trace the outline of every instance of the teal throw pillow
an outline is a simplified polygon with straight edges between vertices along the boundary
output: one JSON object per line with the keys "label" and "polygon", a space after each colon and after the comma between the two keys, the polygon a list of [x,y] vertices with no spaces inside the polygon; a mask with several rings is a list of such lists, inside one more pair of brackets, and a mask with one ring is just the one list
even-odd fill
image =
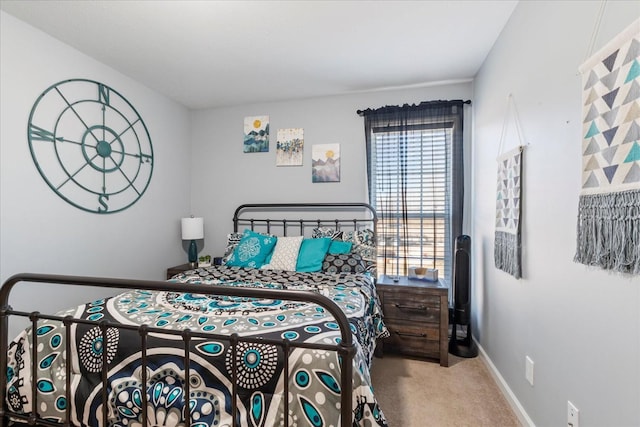
{"label": "teal throw pillow", "polygon": [[269,236],[246,229],[243,234],[242,238],[234,250],[233,253],[226,263],[229,266],[259,268],[264,264],[267,257],[272,251],[278,239],[274,236]]}
{"label": "teal throw pillow", "polygon": [[329,248],[328,253],[332,255],[341,254],[346,254],[350,253],[353,245],[353,243],[344,241],[336,240],[332,240]]}
{"label": "teal throw pillow", "polygon": [[312,238],[303,240],[299,252],[296,267],[296,271],[301,272],[316,272],[321,270],[324,259],[331,243],[331,238],[318,238],[316,239]]}

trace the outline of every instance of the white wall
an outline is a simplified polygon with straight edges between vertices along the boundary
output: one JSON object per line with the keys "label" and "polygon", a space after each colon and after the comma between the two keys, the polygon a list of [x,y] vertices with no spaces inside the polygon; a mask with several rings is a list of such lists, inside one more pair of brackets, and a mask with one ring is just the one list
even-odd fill
{"label": "white wall", "polygon": [[[218,256],[223,253],[227,233],[232,231],[232,219],[235,208],[242,203],[307,202],[367,202],[367,196],[364,121],[355,111],[369,108],[442,99],[471,99],[472,83],[466,82],[407,90],[395,90],[355,94],[287,102],[277,102],[198,111],[193,113],[192,156],[192,201],[193,215],[205,217],[205,246],[200,253]],[[340,183],[311,183],[311,147],[316,144],[339,143],[342,159]],[[275,155],[276,132],[280,128],[304,128],[304,158],[302,167],[277,167]],[[243,118],[256,115],[270,115],[270,151],[266,153],[243,153]],[[465,125],[470,129],[470,120]]]}
{"label": "white wall", "polygon": [[[474,82],[474,115],[473,190],[474,318],[479,342],[533,422],[539,426],[566,426],[568,399],[580,409],[580,426],[639,426],[640,419],[640,278],[611,273],[574,263],[578,198],[581,185],[581,79],[577,67],[586,59],[601,2],[573,1],[521,1]],[[513,95],[527,145],[524,158],[523,227],[523,280],[517,280],[494,267],[493,248],[495,197],[496,157],[509,94]],[[636,1],[608,1],[595,42],[594,52],[640,16],[640,3]],[[525,355],[535,361],[534,387],[525,381]],[[505,150],[519,144],[511,120]]]}
{"label": "white wall", "polygon": [[[189,148],[190,130],[189,110],[140,84],[5,13],[0,11],[0,159],[1,163],[0,198],[0,282],[19,272],[67,274],[160,280],[165,278],[166,267],[187,261],[179,233],[179,219],[189,213],[190,194],[189,173],[190,152]],[[51,190],[39,174],[30,154],[26,130],[31,107],[41,93],[53,84],[71,78],[85,78],[102,82],[115,89],[132,103],[145,122],[152,140],[155,161],[151,183],[141,198],[129,208],[119,213],[100,215],[79,210],[66,202]],[[90,292],[59,293],[60,289],[49,285],[29,289],[17,288],[11,302],[14,308],[23,310],[25,301],[30,302],[29,309],[58,309],[89,300]]]}

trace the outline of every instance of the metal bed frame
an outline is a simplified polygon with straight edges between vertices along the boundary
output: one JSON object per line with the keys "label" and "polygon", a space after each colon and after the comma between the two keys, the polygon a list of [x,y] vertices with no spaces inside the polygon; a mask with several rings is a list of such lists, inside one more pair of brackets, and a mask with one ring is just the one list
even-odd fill
{"label": "metal bed frame", "polygon": [[[23,273],[10,277],[0,289],[0,425],[7,426],[14,424],[58,427],[62,424],[43,419],[38,415],[37,382],[32,380],[37,368],[37,335],[33,333],[31,350],[32,362],[31,370],[32,382],[31,399],[34,412],[23,414],[10,411],[7,404],[8,329],[10,316],[28,318],[35,332],[38,320],[47,319],[62,322],[68,338],[72,323],[99,326],[104,340],[109,328],[137,330],[140,336],[142,350],[142,383],[146,385],[147,337],[153,333],[181,336],[184,346],[184,362],[185,372],[189,372],[190,361],[189,344],[193,338],[209,338],[229,340],[233,351],[232,384],[232,425],[236,427],[240,423],[237,405],[237,370],[236,353],[238,343],[264,343],[282,347],[285,355],[295,348],[312,348],[338,352],[341,359],[341,427],[351,426],[353,416],[352,391],[353,360],[356,348],[348,319],[343,311],[332,301],[322,295],[309,291],[232,287],[210,285],[206,286],[171,282]],[[187,329],[180,331],[159,329],[145,325],[137,326],[116,324],[105,321],[94,321],[30,312],[12,310],[9,304],[10,294],[15,285],[25,283],[45,283],[84,287],[94,287],[114,289],[140,289],[144,290],[231,296],[254,298],[272,298],[302,302],[312,302],[328,310],[338,324],[341,337],[340,344],[299,343],[285,339],[280,340],[246,337],[197,332]],[[234,232],[242,224],[250,224],[252,231],[256,225],[263,224],[269,232],[273,224],[281,225],[285,236],[289,226],[296,225],[303,236],[306,227],[333,224],[338,230],[343,224],[350,223],[356,231],[362,223],[373,223],[374,232],[377,219],[374,208],[364,203],[293,203],[289,204],[247,204],[239,206],[234,215]],[[248,212],[281,211],[316,209],[326,211],[363,209],[368,217],[364,219],[337,219],[333,220],[242,218]],[[71,403],[71,363],[66,363],[66,379],[65,398]],[[107,368],[102,373],[102,406],[107,407],[108,385]],[[143,423],[148,425],[147,402],[146,393],[142,393]],[[187,427],[192,423],[189,412],[189,405],[185,405],[183,415]],[[62,425],[71,426],[71,404],[66,407],[66,422]],[[289,379],[289,360],[287,356],[284,368],[284,377]],[[189,380],[184,382],[184,396],[190,396]],[[66,339],[66,355],[71,354],[71,339]],[[289,396],[289,381],[284,381],[284,395]],[[107,411],[103,411],[102,425],[108,426]],[[283,399],[284,413],[288,413],[288,398]],[[106,350],[103,354],[103,366],[108,366]],[[288,417],[284,416],[285,426],[289,425]]]}
{"label": "metal bed frame", "polygon": [[[345,228],[356,230],[365,226],[371,226],[376,237],[377,229],[377,215],[375,209],[367,203],[348,202],[344,203],[305,203],[271,204],[242,204],[235,210],[233,218],[234,232],[238,232],[240,225],[248,226],[253,230],[259,227],[265,228],[267,233],[271,233],[271,228],[280,226],[283,232],[283,236],[287,236],[288,230],[293,227],[297,228],[300,235],[305,235],[305,231],[310,227],[333,226],[338,230]],[[310,208],[315,212],[360,212],[365,218],[349,218],[345,217],[333,219],[301,218],[275,219],[265,218],[264,215],[276,211],[286,210],[290,212],[309,212]]]}

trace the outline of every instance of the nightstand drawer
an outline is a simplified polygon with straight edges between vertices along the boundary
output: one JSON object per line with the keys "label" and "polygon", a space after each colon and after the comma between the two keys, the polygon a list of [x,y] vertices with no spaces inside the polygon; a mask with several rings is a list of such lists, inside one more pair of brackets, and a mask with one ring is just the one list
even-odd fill
{"label": "nightstand drawer", "polygon": [[440,319],[440,296],[436,295],[427,295],[413,294],[409,296],[405,295],[385,295],[384,300],[384,305],[383,310],[385,319],[401,319],[413,322],[439,323]]}
{"label": "nightstand drawer", "polygon": [[384,348],[398,351],[398,352],[417,355],[419,356],[440,358],[440,333],[438,325],[430,326],[424,326],[401,322],[394,321],[386,324],[391,336],[384,341]]}

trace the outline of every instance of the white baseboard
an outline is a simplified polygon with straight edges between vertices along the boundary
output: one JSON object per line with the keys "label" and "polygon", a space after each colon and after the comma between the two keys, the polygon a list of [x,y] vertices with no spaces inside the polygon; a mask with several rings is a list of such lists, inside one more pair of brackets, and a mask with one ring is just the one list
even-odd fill
{"label": "white baseboard", "polygon": [[492,376],[523,426],[531,427],[535,427],[535,425],[522,406],[504,379],[480,344],[476,342],[481,358],[487,367]]}

